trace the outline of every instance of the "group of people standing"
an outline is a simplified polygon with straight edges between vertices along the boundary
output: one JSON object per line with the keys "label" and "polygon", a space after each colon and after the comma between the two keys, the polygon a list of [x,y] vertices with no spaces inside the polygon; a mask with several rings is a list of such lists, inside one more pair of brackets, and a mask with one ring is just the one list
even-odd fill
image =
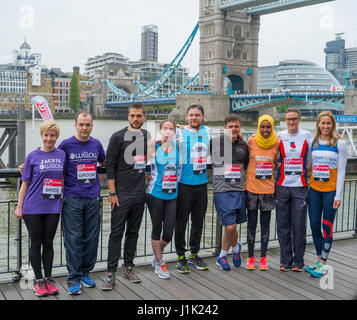
{"label": "group of people standing", "polygon": [[[145,110],[142,104],[135,103],[128,108],[129,125],[111,136],[106,154],[101,143],[92,137],[93,117],[87,112],[78,113],[75,120],[76,134],[55,147],[59,134],[59,128],[55,121],[45,122],[40,128],[43,146],[30,153],[22,167],[22,183],[15,215],[24,219],[31,240],[30,259],[36,278],[34,289],[38,296],[57,294],[58,290],[52,277],[53,241],[61,213],[68,274],[68,292],[72,295],[81,294],[81,286],[94,287],[97,283],[88,275],[96,263],[100,224],[101,188],[97,170],[97,164],[106,166],[109,193],[108,200],[111,205],[111,227],[108,245],[107,274],[101,290],[112,290],[115,285],[119,259],[123,257],[123,276],[133,283],[140,283],[140,278],[134,271],[134,260],[144,208],[147,203],[152,223],[153,270],[160,278],[170,279],[168,266],[163,259],[163,251],[173,238],[177,254],[176,269],[179,273],[190,273],[190,266],[205,271],[209,267],[199,255],[202,232],[207,207],[208,159],[212,159],[213,177],[213,200],[219,218],[224,229],[220,254],[217,258],[217,263],[223,271],[232,269],[227,257],[232,248],[232,263],[236,268],[242,264],[241,245],[238,241],[237,225],[247,221],[248,258],[245,269],[255,270],[254,250],[257,224],[260,209],[261,245],[260,270],[268,270],[267,249],[269,240],[271,213],[275,207],[280,253],[280,271],[303,271],[306,240],[306,214],[308,209],[317,257],[315,264],[304,269],[319,278],[325,273],[324,267],[332,244],[334,219],[341,202],[347,157],[346,142],[336,134],[336,122],[331,112],[322,112],[318,117],[315,137],[305,130],[299,129],[300,113],[298,109],[288,109],[285,115],[287,130],[278,133],[274,132],[274,121],[268,114],[259,118],[257,133],[244,142],[241,132],[241,119],[233,113],[225,117],[223,134],[214,138],[211,129],[204,125],[204,108],[200,105],[190,105],[187,110],[187,125],[178,125],[170,120],[161,121],[159,128],[160,137],[157,141],[142,127],[145,121]],[[190,253],[186,257],[186,229],[189,218],[191,222],[188,246]],[[125,232],[124,252],[122,256],[122,239]],[[310,171],[310,189],[307,182],[307,172]],[[43,278],[41,261],[46,274]],[[146,189],[146,177],[149,181]]]}

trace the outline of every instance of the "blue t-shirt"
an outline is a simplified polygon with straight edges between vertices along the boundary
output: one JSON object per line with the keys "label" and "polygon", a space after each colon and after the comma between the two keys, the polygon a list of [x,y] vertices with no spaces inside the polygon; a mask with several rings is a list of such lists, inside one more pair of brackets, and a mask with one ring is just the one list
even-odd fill
{"label": "blue t-shirt", "polygon": [[64,186],[64,197],[72,197],[95,198],[100,196],[101,187],[97,171],[97,163],[105,161],[105,152],[102,145],[99,140],[90,137],[89,141],[84,142],[80,141],[73,136],[70,138],[65,140],[59,145],[59,149],[65,151],[67,159],[67,163],[64,174],[65,175]]}
{"label": "blue t-shirt", "polygon": [[55,148],[52,152],[45,152],[40,149],[37,149],[28,154],[25,161],[24,168],[21,179],[23,181],[28,181],[29,183],[28,189],[23,204],[23,214],[57,214],[61,213],[62,203],[61,195],[62,191],[62,180],[63,172],[66,162],[66,156],[63,151]]}
{"label": "blue t-shirt", "polygon": [[202,125],[199,131],[187,128],[180,130],[178,139],[180,142],[180,155],[182,170],[180,180],[181,183],[189,185],[200,185],[208,183],[207,166],[207,161],[209,154],[210,141],[212,137],[211,129]]}
{"label": "blue t-shirt", "polygon": [[172,200],[177,198],[178,189],[179,174],[178,176],[179,168],[179,152],[178,147],[176,142],[173,142],[173,150],[170,154],[166,153],[158,143],[156,145],[156,154],[155,158],[151,160],[150,171],[151,169],[151,178],[150,182],[148,186],[148,193],[157,198],[164,200]]}

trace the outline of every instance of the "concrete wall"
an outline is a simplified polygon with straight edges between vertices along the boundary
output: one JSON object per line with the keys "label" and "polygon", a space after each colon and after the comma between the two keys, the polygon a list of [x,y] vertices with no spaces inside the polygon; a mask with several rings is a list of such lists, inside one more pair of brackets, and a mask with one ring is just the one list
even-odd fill
{"label": "concrete wall", "polygon": [[357,114],[357,89],[348,89],[346,90],[345,91],[345,99],[344,114],[346,115]]}

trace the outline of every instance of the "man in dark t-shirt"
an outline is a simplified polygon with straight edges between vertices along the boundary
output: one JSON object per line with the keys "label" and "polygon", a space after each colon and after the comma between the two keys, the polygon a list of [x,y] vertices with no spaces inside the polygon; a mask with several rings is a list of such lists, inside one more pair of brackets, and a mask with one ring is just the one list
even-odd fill
{"label": "man in dark t-shirt", "polygon": [[135,283],[141,282],[140,278],[133,272],[133,264],[137,243],[138,235],[143,215],[146,196],[145,176],[148,132],[141,128],[145,120],[145,110],[141,103],[135,103],[129,107],[128,114],[129,126],[113,134],[110,140],[107,151],[107,172],[109,195],[108,201],[110,202],[112,207],[111,222],[111,231],[108,245],[107,278],[102,287],[102,290],[112,290],[115,283],[115,273],[118,267],[118,262],[121,255],[121,241],[126,227],[124,247],[124,277]]}

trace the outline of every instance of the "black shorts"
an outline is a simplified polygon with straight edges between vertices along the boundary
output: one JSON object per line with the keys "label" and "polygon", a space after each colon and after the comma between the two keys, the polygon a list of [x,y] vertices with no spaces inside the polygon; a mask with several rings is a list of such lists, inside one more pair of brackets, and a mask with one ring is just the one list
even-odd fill
{"label": "black shorts", "polygon": [[258,210],[258,208],[262,211],[271,211],[274,209],[275,205],[275,198],[274,194],[257,194],[247,191],[246,192],[246,202],[247,210],[249,211]]}

